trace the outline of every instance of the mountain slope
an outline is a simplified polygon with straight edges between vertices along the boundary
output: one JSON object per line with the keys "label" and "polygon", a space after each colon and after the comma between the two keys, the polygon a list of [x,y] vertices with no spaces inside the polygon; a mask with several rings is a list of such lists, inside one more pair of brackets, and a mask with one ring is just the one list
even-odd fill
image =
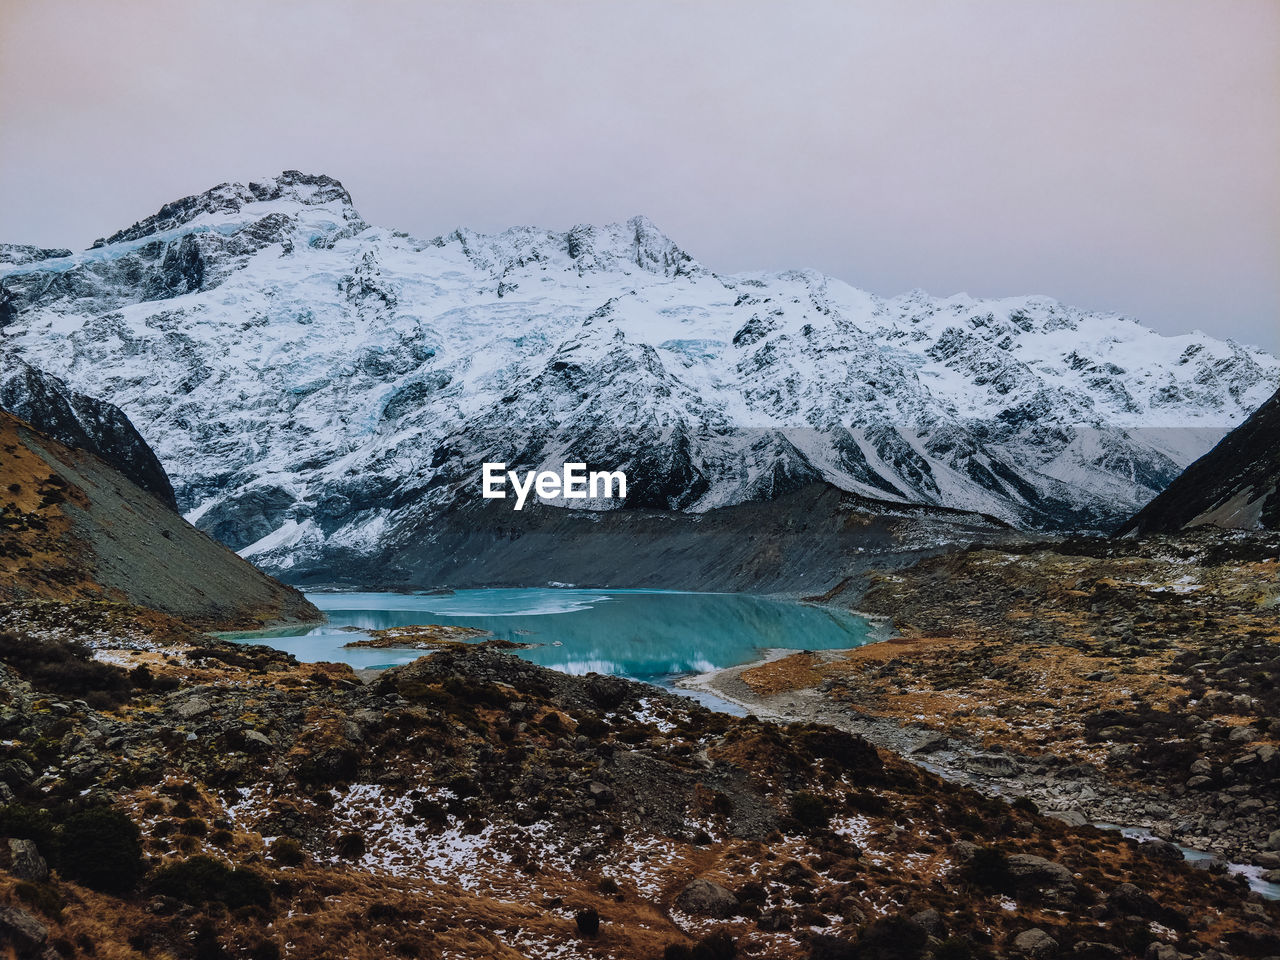
{"label": "mountain slope", "polygon": [[1280,363],[1261,351],[1199,334],[1164,338],[1125,318],[1079,311],[1046,298],[876,297],[811,271],[715,275],[640,216],[621,224],[556,232],[521,227],[490,236],[463,230],[425,242],[364,223],[340,183],[288,171],[261,183],[227,184],[175,203],[79,254],[0,266],[5,340],[78,389],[119,403],[158,451],[190,520],[277,573],[357,555],[371,569],[433,520],[455,516],[477,499],[482,461],[558,469],[566,459],[626,471],[633,480],[627,506],[696,512],[776,497],[821,481],[868,499],[969,510],[1031,528],[1110,528],[1152,497],[1275,389]]}
{"label": "mountain slope", "polygon": [[1280,529],[1280,495],[1276,492],[1280,479],[1280,392],[1277,392],[1242,424],[1230,433],[1206,455],[1195,462],[1166,489],[1125,524],[1119,533],[1170,532],[1201,525],[1243,529]]}
{"label": "mountain slope", "polygon": [[27,422],[44,434],[74,449],[84,450],[102,459],[173,509],[178,510],[173,488],[159,460],[123,412],[113,405],[71,390],[62,381],[32,367],[10,353],[0,352],[0,408]]}
{"label": "mountain slope", "polygon": [[278,621],[322,620],[322,615],[295,590],[281,585],[184,521],[157,497],[141,489],[101,459],[83,450],[75,450],[39,433],[10,414],[0,410],[0,598],[110,599],[147,607],[206,626],[228,629]]}

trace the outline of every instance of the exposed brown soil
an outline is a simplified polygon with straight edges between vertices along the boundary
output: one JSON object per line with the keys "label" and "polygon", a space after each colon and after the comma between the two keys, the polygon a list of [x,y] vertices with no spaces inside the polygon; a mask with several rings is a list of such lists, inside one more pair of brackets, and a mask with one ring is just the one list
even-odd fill
{"label": "exposed brown soil", "polygon": [[153,608],[212,629],[244,628],[282,622],[318,621],[324,618],[297,590],[280,584],[187,523],[153,495],[141,489],[94,455],[70,449],[40,434],[7,413],[0,411],[0,598],[105,599]]}

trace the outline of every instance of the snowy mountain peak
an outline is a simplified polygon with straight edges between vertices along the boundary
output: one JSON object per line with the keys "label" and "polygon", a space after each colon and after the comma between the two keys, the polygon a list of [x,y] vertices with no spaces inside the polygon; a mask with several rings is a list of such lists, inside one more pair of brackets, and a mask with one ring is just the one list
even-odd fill
{"label": "snowy mountain peak", "polygon": [[565,232],[548,231],[530,227],[514,227],[500,233],[485,235],[461,227],[446,237],[438,237],[432,242],[439,248],[456,242],[471,262],[499,279],[507,280],[515,273],[528,269],[569,271],[580,275],[610,273],[626,275],[639,270],[662,276],[678,277],[706,273],[703,267],[645,216],[635,216],[624,222],[604,225],[580,224]]}
{"label": "snowy mountain peak", "polygon": [[9,243],[0,243],[0,266],[22,266],[44,260],[71,256],[71,250],[58,248],[50,249],[32,245]]}
{"label": "snowy mountain peak", "polygon": [[232,182],[222,183],[200,194],[186,197],[166,204],[155,214],[107,238],[95,241],[91,249],[144,238],[182,227],[202,215],[213,214],[238,214],[251,204],[283,200],[305,206],[316,206],[336,203],[347,208],[352,208],[351,197],[339,181],[324,175],[312,175],[289,169],[275,177],[243,184]]}
{"label": "snowy mountain peak", "polygon": [[979,511],[1028,528],[1100,528],[1129,516],[1276,390],[1280,364],[1265,352],[1196,334],[1168,337],[1116,315],[1083,311],[1044,297],[931,297],[919,290],[888,301],[812,270],[714,275],[645,218],[558,231],[523,226],[488,235],[462,228],[428,243],[363,222],[340,183],[289,172],[270,181],[226,185],[176,203],[91,251],[0,266],[0,332],[23,356],[81,391],[119,404],[153,445],[172,476],[179,502],[203,528],[278,572],[296,561],[323,565],[340,556],[366,558],[475,499],[478,463],[501,460],[514,469],[556,469],[567,460],[627,471],[633,488],[626,505],[704,512],[819,482],[865,498]]}

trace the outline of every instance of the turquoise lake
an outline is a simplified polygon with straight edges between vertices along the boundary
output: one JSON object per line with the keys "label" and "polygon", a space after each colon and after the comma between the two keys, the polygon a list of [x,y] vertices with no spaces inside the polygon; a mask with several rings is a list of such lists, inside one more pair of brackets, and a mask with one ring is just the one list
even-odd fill
{"label": "turquoise lake", "polygon": [[425,653],[414,649],[346,647],[361,631],[427,623],[476,627],[506,640],[537,645],[515,653],[536,663],[570,674],[610,673],[669,687],[680,676],[751,662],[771,648],[819,650],[849,648],[883,638],[884,628],[852,613],[830,608],[748,595],[635,590],[543,589],[466,589],[444,595],[368,592],[307,594],[308,599],[328,615],[329,623],[314,628],[267,631],[235,638],[283,649],[303,662],[342,661],[357,668],[380,667],[410,662]]}

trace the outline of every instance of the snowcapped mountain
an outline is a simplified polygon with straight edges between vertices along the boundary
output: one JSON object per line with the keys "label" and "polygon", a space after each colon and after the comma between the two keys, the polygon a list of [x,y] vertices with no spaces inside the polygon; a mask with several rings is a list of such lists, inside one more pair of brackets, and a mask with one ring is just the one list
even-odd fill
{"label": "snowcapped mountain", "polygon": [[481,461],[557,470],[566,459],[629,473],[628,506],[694,511],[776,497],[821,482],[870,500],[960,508],[1039,528],[1107,527],[1132,514],[1271,394],[1280,380],[1280,362],[1260,350],[1198,334],[1165,338],[1124,317],[1084,312],[1043,297],[934,299],[920,292],[885,300],[813,271],[716,275],[643,218],[560,233],[523,227],[488,236],[461,229],[428,242],[365,223],[340,183],[327,177],[289,173],[250,185],[228,184],[174,203],[79,254],[0,245],[0,337],[33,363],[124,409],[161,457],[191,520],[275,572],[334,556],[375,556],[478,497]]}

